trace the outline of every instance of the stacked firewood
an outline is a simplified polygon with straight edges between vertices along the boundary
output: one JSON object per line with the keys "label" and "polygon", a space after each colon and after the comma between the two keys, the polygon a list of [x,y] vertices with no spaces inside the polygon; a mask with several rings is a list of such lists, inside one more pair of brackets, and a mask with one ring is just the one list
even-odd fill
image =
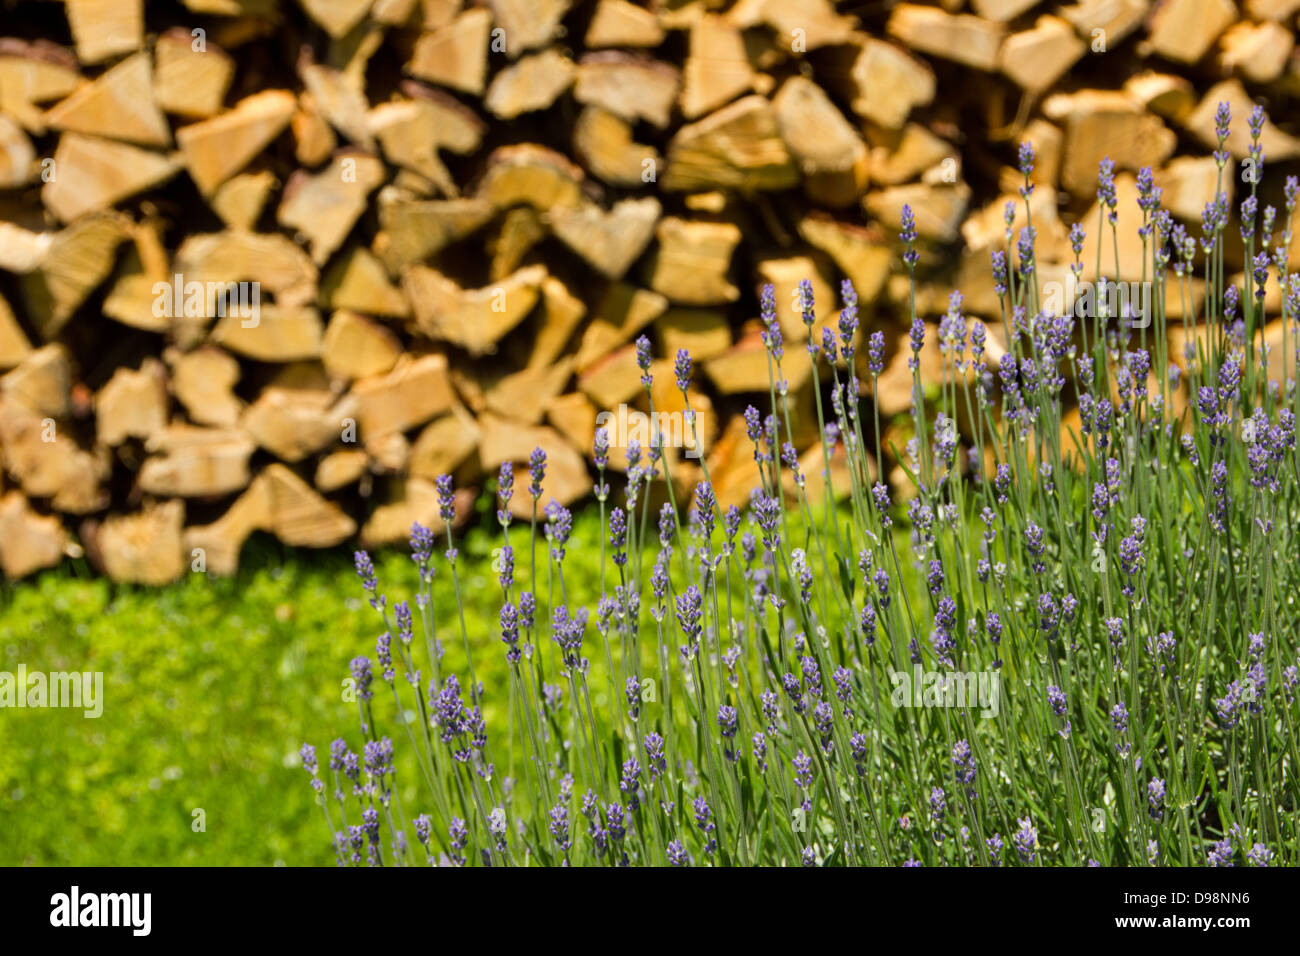
{"label": "stacked firewood", "polygon": [[[820,326],[836,321],[841,280],[852,280],[866,332],[886,328],[891,352],[876,394],[858,371],[885,424],[908,406],[911,380],[904,347],[909,289],[897,239],[904,204],[915,210],[921,247],[916,308],[933,322],[960,286],[969,315],[998,315],[988,256],[1006,245],[1005,202],[1019,198],[1018,143],[1036,144],[1031,202],[1042,279],[1067,273],[1069,222],[1096,223],[1096,164],[1109,155],[1132,241],[1134,172],[1150,164],[1172,214],[1193,226],[1216,190],[1214,107],[1226,99],[1236,119],[1229,150],[1246,158],[1245,118],[1255,98],[1272,107],[1263,142],[1270,171],[1300,157],[1300,141],[1284,130],[1300,71],[1293,49],[1298,0],[1086,0],[1063,8],[1025,0],[876,5],[820,0],[243,0],[8,2],[0,47],[0,567],[11,579],[83,554],[113,579],[158,584],[192,571],[232,573],[251,534],[266,531],[292,547],[403,541],[413,520],[441,527],[435,476],[453,473],[462,517],[503,462],[525,463],[535,446],[548,452],[544,499],[573,505],[592,490],[587,460],[599,414],[614,415],[611,467],[623,470],[637,412],[682,413],[671,360],[684,347],[696,362],[689,400],[698,417],[667,449],[673,480],[689,488],[707,465],[723,505],[743,501],[756,477],[741,410],[767,402],[770,364],[759,331],[759,289],[775,285],[796,434],[812,496],[822,488],[812,372],[796,288],[810,279]],[[645,333],[654,345],[654,383],[646,396],[633,342]],[[1122,270],[1141,269],[1140,246],[1120,250]],[[939,356],[927,345],[922,369],[939,375]]]}

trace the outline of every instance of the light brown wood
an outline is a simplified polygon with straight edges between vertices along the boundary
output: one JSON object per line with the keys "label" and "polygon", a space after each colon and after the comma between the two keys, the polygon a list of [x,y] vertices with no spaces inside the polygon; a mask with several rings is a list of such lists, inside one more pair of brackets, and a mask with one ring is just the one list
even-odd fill
{"label": "light brown wood", "polygon": [[187,118],[209,118],[220,111],[233,78],[235,67],[234,59],[204,37],[202,42],[190,32],[182,28],[175,28],[160,35],[154,49],[155,60],[153,82],[153,95],[159,107],[168,113]]}
{"label": "light brown wood", "polygon": [[116,581],[158,586],[177,580],[190,569],[183,550],[185,506],[182,500],[172,499],[165,502],[148,504],[139,513],[109,516],[94,530],[95,544],[89,553],[97,555],[105,573]]}
{"label": "light brown wood", "polygon": [[71,222],[90,213],[104,211],[123,199],[165,182],[179,171],[180,165],[166,155],[106,139],[69,132],[61,137],[53,158],[54,177],[42,189],[42,200],[49,211],[62,222]]}
{"label": "light brown wood", "polygon": [[228,353],[210,345],[187,353],[172,352],[167,356],[171,369],[171,392],[184,407],[189,418],[197,424],[215,426],[234,426],[242,413],[244,403],[234,395],[233,390],[240,377],[240,367],[238,361]]}
{"label": "light brown wood", "polygon": [[547,109],[574,83],[575,67],[572,60],[554,48],[526,56],[497,74],[488,88],[484,100],[485,107],[499,119],[510,120],[523,114]]}
{"label": "light brown wood", "polygon": [[406,354],[389,373],[357,380],[351,393],[357,400],[357,421],[362,439],[368,440],[396,432],[403,432],[422,424],[451,408],[454,398],[448,375],[448,363],[445,356],[436,353],[414,358]]}
{"label": "light brown wood", "polygon": [[1199,61],[1210,49],[1215,41],[1236,18],[1236,8],[1232,0],[1163,0],[1153,11],[1149,24],[1149,42],[1154,52],[1167,59],[1190,64]]}
{"label": "light brown wood", "polygon": [[492,352],[501,338],[522,321],[538,300],[540,284],[547,274],[544,266],[536,265],[523,268],[491,286],[474,289],[463,288],[452,279],[431,268],[416,266],[403,272],[403,287],[413,306],[417,328],[426,336],[455,344],[475,354]]}
{"label": "light brown wood", "polygon": [[76,45],[78,58],[82,63],[94,64],[140,49],[143,43],[143,0],[63,0],[70,28]]}
{"label": "light brown wood", "polygon": [[750,95],[729,105],[695,123],[680,127],[669,145],[663,188],[670,191],[708,190],[713,188],[755,190],[790,188],[798,182],[798,170],[780,135],[774,111],[769,101],[759,95]]}
{"label": "light brown wood", "polygon": [[386,171],[383,163],[374,156],[357,151],[345,150],[336,154],[330,164],[316,176],[299,169],[287,182],[276,220],[307,238],[316,265],[323,265],[342,244],[367,206],[368,197],[384,180]]}
{"label": "light brown wood", "polygon": [[936,8],[902,2],[893,8],[886,29],[890,36],[919,51],[981,70],[990,72],[996,68],[999,48],[1003,37],[1003,28],[999,25],[968,14],[953,15]]}
{"label": "light brown wood", "polygon": [[807,194],[820,205],[840,208],[850,206],[865,192],[869,181],[870,158],[866,143],[820,86],[800,75],[786,81],[773,100],[780,135],[799,166]]}
{"label": "light brown wood", "polygon": [[413,55],[406,68],[413,75],[424,80],[477,96],[482,94],[486,85],[489,35],[492,25],[492,14],[484,9],[470,9],[449,23],[422,34],[416,44]]}
{"label": "light brown wood", "polygon": [[67,536],[59,519],[51,515],[42,515],[31,509],[25,496],[17,490],[10,490],[0,498],[0,569],[8,580],[17,580],[40,570],[58,565],[62,559],[68,544]]}
{"label": "light brown wood", "polygon": [[332,377],[347,381],[353,379],[385,374],[394,367],[402,353],[402,343],[389,329],[380,323],[346,309],[340,309],[331,316],[322,344],[322,361],[326,372]]}
{"label": "light brown wood", "polygon": [[740,28],[722,16],[706,14],[692,27],[679,102],[682,112],[687,119],[693,120],[722,106],[753,88],[756,75],[750,63]]}
{"label": "light brown wood", "polygon": [[574,96],[580,104],[598,106],[630,122],[642,120],[661,128],[668,124],[681,81],[680,73],[671,65],[642,56],[612,51],[586,54],[578,61]]}
{"label": "light brown wood", "polygon": [[296,97],[284,90],[268,90],[246,97],[225,113],[181,128],[176,133],[177,143],[192,178],[203,194],[210,194],[225,181],[241,171],[286,128],[296,108]]}
{"label": "light brown wood", "polygon": [[574,128],[574,154],[590,173],[611,186],[637,188],[656,181],[663,166],[662,157],[653,146],[636,142],[633,137],[632,124],[613,113],[596,106],[587,106],[580,114]]}
{"label": "light brown wood", "polygon": [[599,0],[584,38],[584,46],[593,49],[615,47],[620,48],[657,47],[664,41],[665,33],[654,13],[627,0]]}
{"label": "light brown wood", "polygon": [[712,305],[735,301],[739,296],[739,289],[729,278],[732,255],[743,237],[740,230],[734,223],[685,220],[677,217],[665,217],[656,228],[657,246],[649,266],[650,287],[674,302],[687,305]]}
{"label": "light brown wood", "polygon": [[548,213],[547,220],[555,235],[603,275],[611,279],[620,279],[650,243],[662,210],[660,202],[652,196],[641,199],[628,199],[617,203],[607,211],[591,203],[575,208],[557,208]]}
{"label": "light brown wood", "polygon": [[250,480],[249,459],[255,449],[255,443],[240,430],[173,424],[149,437],[144,446],[150,455],[139,468],[138,481],[142,490],[151,494],[172,497],[200,497],[229,494],[247,486]]}
{"label": "light brown wood", "polygon": [[169,402],[165,367],[156,359],[148,358],[137,371],[120,367],[98,393],[95,404],[97,442],[111,446],[119,445],[128,438],[146,439],[167,426]]}

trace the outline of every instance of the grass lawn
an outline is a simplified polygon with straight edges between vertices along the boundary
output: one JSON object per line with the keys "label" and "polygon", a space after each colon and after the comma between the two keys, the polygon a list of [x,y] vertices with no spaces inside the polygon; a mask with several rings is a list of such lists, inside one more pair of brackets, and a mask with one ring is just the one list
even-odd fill
{"label": "grass lawn", "polygon": [[[284,549],[270,538],[250,541],[239,575],[223,580],[196,573],[163,590],[117,586],[70,564],[0,591],[0,671],[103,671],[103,716],[89,720],[79,710],[53,709],[0,709],[0,865],[248,865],[333,863],[328,834],[298,759],[298,748],[307,739],[322,749],[343,730],[356,747],[356,706],[343,702],[342,685],[351,657],[373,653],[379,618],[361,596],[349,551],[312,552]],[[460,570],[471,636],[492,644],[500,594],[490,568],[493,539],[476,530],[462,546]],[[414,567],[405,553],[394,551],[375,558],[382,586],[398,601],[414,593]],[[445,562],[440,561],[434,603],[448,629],[455,620]],[[505,675],[499,644],[475,654],[489,688]],[[444,630],[448,663],[461,667],[460,634]],[[575,521],[578,540],[596,544],[595,515]],[[597,561],[597,547],[576,548],[570,562]]]}

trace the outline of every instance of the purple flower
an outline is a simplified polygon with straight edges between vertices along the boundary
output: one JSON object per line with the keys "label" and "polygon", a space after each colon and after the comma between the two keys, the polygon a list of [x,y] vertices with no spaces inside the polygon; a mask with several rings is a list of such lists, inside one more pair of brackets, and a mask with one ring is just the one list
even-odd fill
{"label": "purple flower", "polygon": [[913,210],[909,204],[903,204],[900,217],[901,231],[898,238],[904,243],[906,248],[903,259],[909,270],[913,270],[920,256],[913,247],[917,239],[917,235]]}
{"label": "purple flower", "polygon": [[1036,851],[1038,847],[1038,836],[1036,828],[1032,824],[1031,819],[1027,817],[1018,820],[1020,828],[1012,837],[1013,844],[1025,864],[1032,864],[1036,858]]}
{"label": "purple flower", "polygon": [[363,702],[370,701],[374,695],[370,689],[373,678],[370,659],[360,655],[351,661],[351,671],[355,682],[358,699]]}
{"label": "purple flower", "polygon": [[536,447],[530,455],[529,462],[529,470],[531,482],[530,487],[530,494],[535,500],[541,497],[542,491],[542,484],[546,471],[547,455],[542,448]]}
{"label": "purple flower", "polygon": [[692,367],[692,362],[688,351],[683,348],[678,350],[674,365],[674,369],[677,387],[685,394],[691,385]]}
{"label": "purple flower", "polygon": [[954,765],[955,776],[958,782],[968,786],[973,784],[977,775],[977,769],[974,755],[968,742],[964,738],[955,744],[952,751],[952,761]]}
{"label": "purple flower", "polygon": [[512,462],[505,462],[500,466],[497,485],[498,510],[497,514],[498,520],[503,526],[508,526],[510,520],[509,503],[513,495],[514,471]]}
{"label": "purple flower", "polygon": [[641,382],[644,387],[648,389],[653,385],[653,378],[650,372],[651,360],[651,344],[648,336],[642,335],[636,341],[636,359],[638,367],[642,371]]}

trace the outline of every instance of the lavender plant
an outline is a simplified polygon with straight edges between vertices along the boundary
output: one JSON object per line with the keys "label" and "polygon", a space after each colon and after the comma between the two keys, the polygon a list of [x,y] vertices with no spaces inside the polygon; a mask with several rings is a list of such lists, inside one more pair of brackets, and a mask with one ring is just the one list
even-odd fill
{"label": "lavender plant", "polygon": [[[1240,211],[1247,270],[1241,290],[1225,279],[1229,111],[1218,121],[1220,186],[1196,236],[1164,210],[1149,169],[1137,174],[1139,200],[1140,272],[1153,289],[1149,323],[1130,310],[1077,317],[1044,309],[1029,210],[1034,148],[1020,147],[1026,226],[992,255],[1001,327],[968,320],[958,292],[936,328],[943,370],[932,407],[923,397],[920,355],[930,332],[911,306],[912,435],[898,458],[915,488],[905,506],[871,472],[883,449],[878,415],[863,421],[857,357],[876,387],[885,367],[885,337],[872,332],[861,357],[855,290],[845,281],[837,324],[818,339],[811,285],[799,288],[807,354],[786,354],[771,287],[761,296],[770,376],[767,409],[744,412],[760,481],[744,510],[720,507],[707,468],[689,501],[676,501],[665,449],[630,447],[622,496],[610,492],[609,436],[598,430],[593,447],[602,542],[596,606],[578,606],[564,577],[572,516],[545,496],[546,456],[539,448],[529,463],[531,518],[520,528],[509,507],[517,488],[510,464],[498,476],[500,618],[492,635],[435,619],[431,604],[437,567],[460,606],[450,478],[439,479],[446,536],[414,526],[418,627],[408,603],[388,604],[365,553],[356,555],[361,585],[382,624],[374,655],[352,661],[360,734],[333,742],[323,769],[310,745],[301,751],[342,865],[1261,865],[1298,863],[1297,634],[1295,530],[1300,508],[1296,381],[1271,379],[1263,327],[1269,282],[1281,291],[1283,358],[1300,357],[1300,278],[1287,272],[1298,182],[1286,180],[1283,234],[1275,238],[1273,207],[1256,223],[1258,174]],[[824,461],[843,460],[844,505],[814,509],[795,453],[787,370],[805,360],[828,385],[815,407]],[[1114,165],[1100,165],[1094,283],[1103,289],[1107,238],[1121,276]],[[509,675],[502,699],[490,700],[474,669],[499,654]],[[691,356],[681,351],[672,370],[694,432]],[[443,667],[442,630],[459,630],[467,661],[462,673]],[[900,238],[914,290],[918,258],[913,213],[905,207]],[[409,747],[420,777],[396,786],[394,747]],[[1262,109],[1250,116],[1252,167],[1262,170]],[[1084,224],[1071,230],[1075,280],[1083,277]],[[650,344],[636,347],[647,398],[651,396]],[[670,500],[653,513],[649,483],[663,477]],[[1181,315],[1183,353],[1170,356],[1171,315]],[[516,555],[528,555],[530,590],[516,580]],[[1067,424],[1073,396],[1080,424]]]}

